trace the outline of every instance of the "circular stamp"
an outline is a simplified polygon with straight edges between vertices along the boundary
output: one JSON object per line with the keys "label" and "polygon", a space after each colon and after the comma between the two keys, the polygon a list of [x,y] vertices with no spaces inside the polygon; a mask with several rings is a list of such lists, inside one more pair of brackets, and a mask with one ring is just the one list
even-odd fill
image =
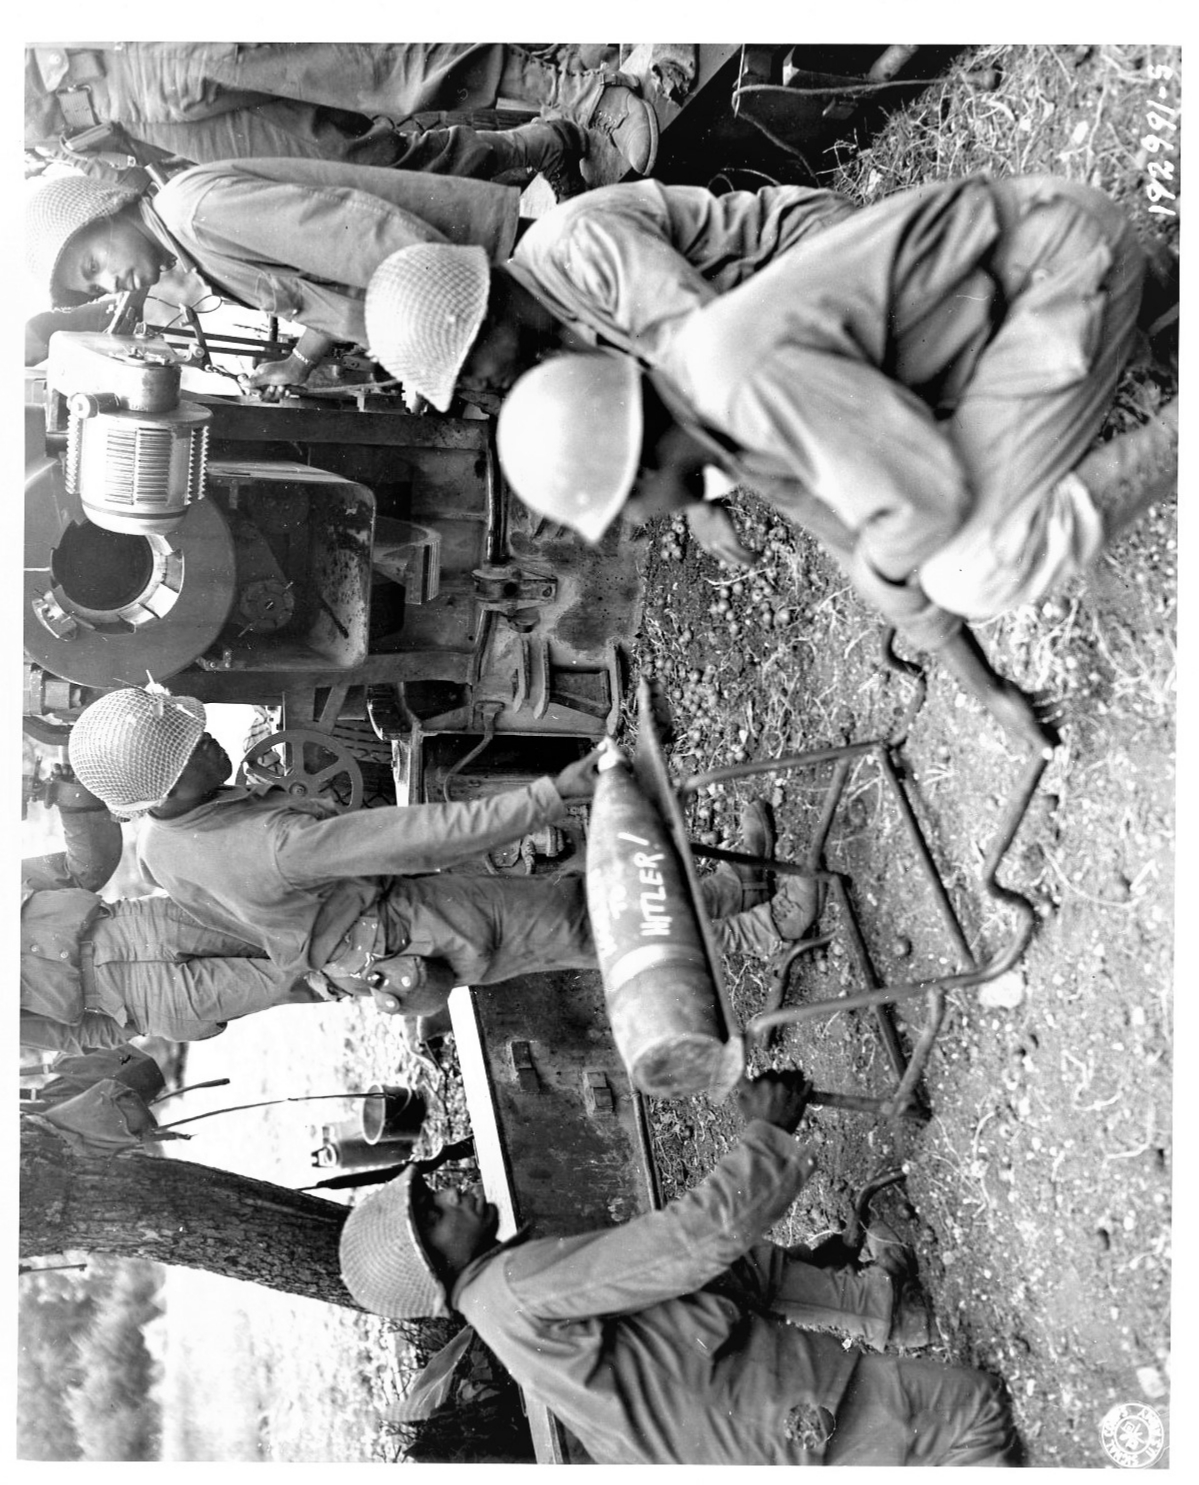
{"label": "circular stamp", "polygon": [[1165,1429],[1160,1416],[1152,1406],[1136,1402],[1117,1404],[1103,1417],[1100,1427],[1101,1442],[1108,1457],[1120,1468],[1148,1468],[1157,1461],[1165,1448]]}

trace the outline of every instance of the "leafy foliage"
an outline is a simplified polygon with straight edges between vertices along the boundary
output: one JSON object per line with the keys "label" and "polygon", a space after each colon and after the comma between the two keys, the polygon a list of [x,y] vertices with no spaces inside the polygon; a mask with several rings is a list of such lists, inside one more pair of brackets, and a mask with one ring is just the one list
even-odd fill
{"label": "leafy foliage", "polygon": [[92,1258],[85,1271],[36,1270],[23,1275],[19,1302],[18,1425],[18,1458],[34,1460],[142,1460],[158,1458],[159,1408],[153,1393],[154,1364],[144,1342],[143,1327],[161,1312],[156,1297],[160,1282],[157,1266],[141,1262]]}

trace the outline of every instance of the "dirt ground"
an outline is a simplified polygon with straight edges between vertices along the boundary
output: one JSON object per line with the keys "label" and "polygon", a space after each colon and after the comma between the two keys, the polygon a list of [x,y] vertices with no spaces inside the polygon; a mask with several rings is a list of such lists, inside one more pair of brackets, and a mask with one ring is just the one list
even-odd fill
{"label": "dirt ground", "polygon": [[[1006,1377],[1030,1465],[1112,1467],[1100,1444],[1100,1421],[1115,1403],[1148,1402],[1169,1420],[1169,1362],[1176,521],[1173,501],[1109,551],[1087,581],[977,630],[997,670],[1062,704],[1061,738],[998,876],[1035,906],[1036,933],[1017,969],[991,986],[953,991],[922,1082],[931,1116],[926,1123],[816,1107],[807,1123],[821,1166],[779,1235],[795,1240],[845,1225],[856,1191],[877,1172],[900,1166],[907,1181],[879,1195],[874,1206],[914,1245],[936,1324],[930,1355],[982,1365]],[[691,543],[681,522],[654,528],[638,674],[656,674],[672,699],[678,736],[670,758],[676,774],[892,734],[912,684],[880,663],[880,626],[813,542],[745,496],[740,526],[762,560],[738,582]],[[1050,170],[1103,186],[1131,210],[1145,235],[1176,244],[1178,217],[1148,212],[1146,118],[1156,96],[1179,108],[1181,54],[1174,47],[980,48],[839,171],[838,188],[865,202],[917,180],[969,173]],[[1011,941],[1016,917],[982,890],[979,872],[1028,757],[933,667],[926,697],[898,754],[912,800],[977,962],[989,961]],[[827,840],[826,865],[847,875],[875,968],[883,982],[919,979],[963,969],[875,762],[856,763]],[[801,1066],[820,1090],[886,1095],[895,1077],[869,1012],[847,1012],[787,1028],[753,1065]],[[828,765],[725,785],[700,795],[692,817],[696,840],[730,842],[740,801],[759,791],[775,804],[781,858],[803,859],[829,775]],[[671,1191],[699,1180],[737,1132],[732,1111],[695,1099],[653,1106],[656,1152]],[[864,989],[834,907],[821,920],[833,943],[796,961],[787,1004]],[[1107,434],[1142,420],[1176,389],[1172,374],[1142,357],[1126,373]],[[732,964],[729,985],[743,1021],[761,1009],[768,986],[756,968]],[[921,997],[896,1008],[905,1046],[925,1019]]]}

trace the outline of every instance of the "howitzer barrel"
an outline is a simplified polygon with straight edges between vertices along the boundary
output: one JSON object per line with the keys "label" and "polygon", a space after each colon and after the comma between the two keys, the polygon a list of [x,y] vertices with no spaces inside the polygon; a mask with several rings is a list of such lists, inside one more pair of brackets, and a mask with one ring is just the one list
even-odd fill
{"label": "howitzer barrel", "polygon": [[657,1096],[678,1097],[704,1091],[714,1082],[724,1048],[723,1022],[700,931],[680,860],[659,810],[644,794],[615,746],[601,764],[591,812],[586,879],[589,910],[615,1044],[637,1089]]}

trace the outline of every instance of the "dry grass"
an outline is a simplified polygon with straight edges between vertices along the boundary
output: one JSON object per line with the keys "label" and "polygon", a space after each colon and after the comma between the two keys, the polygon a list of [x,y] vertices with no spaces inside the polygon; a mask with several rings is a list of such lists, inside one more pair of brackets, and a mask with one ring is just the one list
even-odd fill
{"label": "dry grass", "polygon": [[1153,65],[1173,68],[1165,103],[1176,108],[1180,104],[1181,48],[1169,46],[1029,46],[981,46],[968,51],[911,105],[891,118],[886,129],[866,149],[841,155],[831,185],[864,204],[904,188],[979,172],[999,175],[1047,171],[1103,188],[1136,214],[1141,225],[1171,221],[1150,216],[1140,186],[1147,156],[1140,143],[1145,115],[1157,95],[1158,82],[1149,75]]}

